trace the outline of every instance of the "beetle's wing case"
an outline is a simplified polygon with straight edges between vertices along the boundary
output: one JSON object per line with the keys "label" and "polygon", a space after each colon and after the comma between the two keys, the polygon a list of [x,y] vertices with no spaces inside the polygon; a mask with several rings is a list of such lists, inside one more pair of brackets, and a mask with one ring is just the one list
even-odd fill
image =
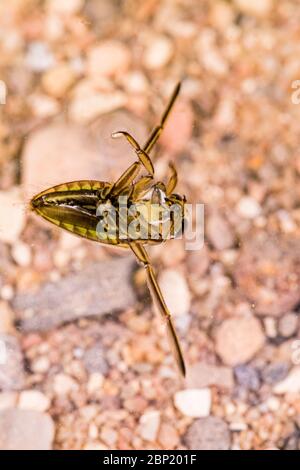
{"label": "beetle's wing case", "polygon": [[[97,205],[102,202],[106,201],[101,199],[101,190],[105,190],[111,187],[111,183],[91,180],[81,180],[79,181],[74,181],[54,186],[36,195],[31,201],[31,207],[34,212],[49,222],[65,230],[81,237],[102,243],[121,246],[125,247],[127,244],[119,242],[118,238],[112,236],[108,237],[105,233],[101,234],[97,228],[100,219],[96,215]],[[52,205],[45,203],[46,199],[54,201]]]}

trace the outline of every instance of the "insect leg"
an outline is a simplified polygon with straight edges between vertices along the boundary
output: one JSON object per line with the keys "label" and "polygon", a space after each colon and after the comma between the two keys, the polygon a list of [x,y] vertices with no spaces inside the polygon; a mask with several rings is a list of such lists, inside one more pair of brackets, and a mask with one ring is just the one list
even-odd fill
{"label": "insect leg", "polygon": [[141,197],[149,191],[149,188],[153,180],[154,179],[150,176],[143,176],[135,183],[133,188],[132,197],[134,200]]}
{"label": "insect leg", "polygon": [[181,87],[181,83],[179,82],[176,86],[164,113],[162,117],[159,125],[154,128],[148,139],[143,147],[143,149],[146,153],[150,153],[151,150],[157,141],[163,129],[167,119],[170,113],[176,99],[179,93]]}
{"label": "insect leg", "polygon": [[130,247],[137,258],[143,264],[145,268],[147,273],[149,289],[153,298],[156,302],[161,313],[166,323],[168,333],[175,358],[180,371],[183,377],[185,377],[186,370],[182,352],[172,319],[171,315],[165,302],[161,291],[156,279],[155,274],[147,253],[144,247],[140,243],[131,242]]}
{"label": "insect leg", "polygon": [[139,172],[140,168],[140,162],[135,162],[126,170],[112,186],[107,196],[107,197],[110,195],[117,196],[122,193],[125,189],[129,187],[136,177]]}
{"label": "insect leg", "polygon": [[170,171],[171,169],[171,174],[166,186],[166,195],[169,196],[172,194],[177,184],[177,172],[174,165],[170,162],[169,165]]}
{"label": "insect leg", "polygon": [[119,132],[114,132],[112,135],[113,138],[117,138],[123,135],[134,149],[138,157],[140,162],[145,168],[149,174],[149,175],[153,176],[154,174],[154,170],[152,162],[150,158],[145,151],[141,148],[137,142],[128,132],[124,131],[117,131]]}

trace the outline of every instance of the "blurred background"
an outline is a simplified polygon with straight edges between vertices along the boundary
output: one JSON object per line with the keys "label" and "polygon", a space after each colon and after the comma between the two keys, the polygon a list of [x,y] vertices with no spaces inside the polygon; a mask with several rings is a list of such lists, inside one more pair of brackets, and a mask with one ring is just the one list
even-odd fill
{"label": "blurred background", "polygon": [[[300,12],[297,0],[127,0],[1,0],[0,5],[0,427],[0,449],[300,449],[300,229],[300,161],[299,146],[300,98]],[[174,240],[149,249],[161,286],[176,323],[188,367],[187,379],[183,382],[177,374],[160,317],[154,313],[142,270],[128,252],[112,249],[71,236],[40,221],[27,208],[32,195],[55,184],[78,179],[115,180],[135,158],[127,143],[110,137],[112,131],[127,130],[142,144],[159,118],[177,80],[183,81],[182,90],[167,126],[153,152],[157,179],[167,179],[169,160],[177,166],[179,178],[178,193],[186,195],[188,203],[205,203],[205,244],[201,250],[187,251],[183,240]]]}

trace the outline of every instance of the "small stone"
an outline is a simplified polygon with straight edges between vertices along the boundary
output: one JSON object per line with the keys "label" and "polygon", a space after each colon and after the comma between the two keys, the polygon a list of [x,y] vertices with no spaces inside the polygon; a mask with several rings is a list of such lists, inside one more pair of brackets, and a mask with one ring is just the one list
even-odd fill
{"label": "small stone", "polygon": [[54,437],[55,428],[51,417],[47,414],[29,410],[9,409],[0,412],[0,450],[51,450]]}
{"label": "small stone", "polygon": [[210,414],[211,404],[211,392],[209,388],[205,388],[201,389],[188,389],[179,391],[175,393],[174,398],[174,403],[176,407],[183,415],[191,417],[205,417]]}
{"label": "small stone", "polygon": [[[71,273],[53,282],[48,282],[40,287],[38,291],[33,289],[27,292],[19,293],[13,300],[13,306],[22,324],[23,331],[42,331],[85,316],[99,315],[131,307],[135,304],[135,297],[131,281],[132,265],[132,257],[118,257],[113,260],[90,263],[75,273]],[[99,369],[90,372],[103,372],[103,351],[98,359],[96,355],[97,349],[88,352],[91,366]],[[30,310],[31,316],[25,314]],[[60,302],[63,297],[64,302]],[[110,288],[106,289],[109,284]]]}
{"label": "small stone", "polygon": [[260,322],[254,317],[247,316],[245,317],[235,317],[225,320],[218,328],[216,334],[216,351],[225,364],[233,366],[245,363],[252,359],[255,355],[262,347],[265,341],[265,337],[262,330]]}
{"label": "small stone", "polygon": [[192,423],[192,424],[188,429],[184,437],[184,442],[189,450],[228,450],[230,446],[230,433],[227,425],[225,421],[218,417],[209,416],[209,417],[198,419]]}
{"label": "small stone", "polygon": [[49,370],[50,366],[50,361],[48,357],[46,356],[42,356],[33,360],[31,364],[31,368],[34,373],[43,374],[44,374]]}
{"label": "small stone", "polygon": [[84,2],[84,0],[47,0],[47,3],[46,3],[48,11],[52,13],[62,14],[67,15],[71,15],[76,13],[80,11],[80,10],[83,6]]}
{"label": "small stone", "polygon": [[21,189],[18,187],[14,187],[9,190],[5,191],[0,191],[0,240],[7,243],[13,243],[17,241],[23,229],[25,221],[25,217],[24,204],[21,194]]}
{"label": "small stone", "polygon": [[15,332],[14,323],[14,313],[9,306],[7,302],[4,301],[0,301],[0,334],[12,334]]}
{"label": "small stone", "polygon": [[113,111],[126,105],[126,95],[119,91],[111,92],[107,93],[97,92],[92,91],[88,94],[75,97],[69,107],[69,115],[72,121],[76,123],[85,124],[99,116]]}
{"label": "small stone", "polygon": [[263,381],[268,384],[272,385],[278,382],[283,380],[287,375],[289,370],[289,366],[288,363],[284,363],[278,362],[280,363],[272,363],[268,365],[262,369],[261,374]]}
{"label": "small stone", "polygon": [[87,386],[87,390],[89,394],[91,394],[96,393],[100,391],[103,385],[104,378],[102,374],[95,372],[96,373],[92,373],[88,381]]}
{"label": "small stone", "polygon": [[144,440],[148,441],[153,442],[156,440],[158,431],[159,430],[160,420],[160,412],[155,410],[151,411],[148,411],[143,414],[140,419],[139,426],[139,434]]}
{"label": "small stone", "polygon": [[18,265],[22,267],[26,267],[30,265],[31,263],[32,258],[31,251],[30,247],[26,244],[20,241],[19,241],[13,245],[12,250],[12,256],[15,261]]}
{"label": "small stone", "polygon": [[236,367],[235,366],[234,372],[237,382],[241,387],[247,390],[251,390],[255,391],[259,389],[260,387],[260,382],[259,375],[256,369],[255,368],[248,365],[240,365]]}
{"label": "small stone", "polygon": [[45,395],[41,392],[37,390],[25,390],[20,393],[18,404],[18,409],[25,409],[43,412],[49,409],[50,403],[50,399]]}
{"label": "small stone", "polygon": [[212,386],[216,386],[222,389],[232,389],[234,385],[233,373],[231,368],[218,366],[207,364],[203,362],[199,362],[194,364],[188,368],[186,381],[189,388],[203,388]]}
{"label": "small stone", "polygon": [[218,250],[223,250],[231,248],[233,246],[235,239],[234,235],[226,219],[221,215],[214,212],[208,219],[207,226],[206,224],[207,235],[210,241],[214,247]]}
{"label": "small stone", "polygon": [[293,312],[289,312],[279,319],[278,326],[278,330],[280,335],[286,338],[293,336],[297,331],[298,325],[299,323],[297,314]]}
{"label": "small stone", "polygon": [[176,103],[175,104],[169,119],[168,119],[163,133],[160,141],[162,146],[171,154],[177,154],[185,150],[187,145],[191,138],[193,130],[194,114],[190,104],[181,100]]}
{"label": "small stone", "polygon": [[108,371],[108,365],[105,356],[103,346],[99,343],[97,343],[85,351],[83,358],[83,363],[89,373],[94,373],[94,372],[99,374],[106,375]]}
{"label": "small stone", "polygon": [[153,70],[159,69],[167,65],[167,64],[171,59],[174,52],[174,48],[171,40],[164,36],[157,36],[150,42],[144,53],[143,61],[146,68]]}
{"label": "small stone", "polygon": [[244,0],[234,0],[234,2],[238,9],[240,9],[242,13],[255,16],[259,18],[264,18],[268,16],[272,12],[273,6],[273,0],[250,0],[252,1]]}
{"label": "small stone", "polygon": [[274,318],[272,317],[265,317],[263,321],[264,321],[264,325],[265,333],[268,338],[275,338],[277,335],[277,331],[276,322]]}
{"label": "small stone", "polygon": [[23,356],[17,338],[11,335],[5,334],[0,334],[0,389],[5,390],[19,390],[23,388],[25,381],[25,377],[23,361]]}
{"label": "small stone", "polygon": [[34,116],[42,118],[52,117],[58,113],[60,109],[59,104],[56,100],[46,95],[40,93],[36,93],[31,95],[29,101],[29,105],[31,109]]}
{"label": "small stone", "polygon": [[298,394],[300,391],[300,366],[297,366],[292,368],[292,369],[288,375],[283,381],[278,383],[274,388],[274,392],[277,394],[281,394],[292,393]]}
{"label": "small stone", "polygon": [[237,213],[242,217],[248,219],[254,219],[260,215],[261,213],[261,207],[257,201],[253,198],[249,196],[245,196],[241,198],[236,207]]}
{"label": "small stone", "polygon": [[103,427],[100,433],[100,437],[104,443],[108,445],[110,449],[111,448],[114,447],[117,441],[118,436],[117,432],[113,429],[107,427]]}
{"label": "small stone", "polygon": [[13,408],[17,405],[17,401],[18,397],[16,392],[1,392],[0,395],[0,410],[8,409]]}
{"label": "small stone", "polygon": [[157,440],[164,450],[171,450],[175,448],[179,445],[180,441],[180,437],[175,427],[167,423],[162,423],[158,433]]}
{"label": "small stone", "polygon": [[74,72],[71,67],[66,64],[62,64],[53,68],[49,70],[43,75],[42,80],[42,85],[47,94],[51,95],[55,98],[63,98],[74,82],[76,77]]}
{"label": "small stone", "polygon": [[78,390],[78,385],[76,381],[71,377],[65,374],[59,374],[54,377],[53,389],[57,396],[58,395],[67,395],[71,392]]}
{"label": "small stone", "polygon": [[28,68],[35,72],[43,72],[54,66],[55,62],[54,57],[47,44],[43,42],[37,41],[30,43],[25,57],[25,61]]}
{"label": "small stone", "polygon": [[191,297],[187,283],[183,275],[178,271],[172,269],[168,269],[163,271],[159,277],[159,283],[167,305],[173,315],[177,316],[183,315],[188,313],[190,308]]}
{"label": "small stone", "polygon": [[110,40],[104,42],[101,44],[94,47],[89,51],[87,61],[88,73],[90,77],[96,80],[102,76],[109,77],[117,74],[121,76],[123,74],[128,70],[130,64],[131,58],[129,49],[121,42],[114,40]]}

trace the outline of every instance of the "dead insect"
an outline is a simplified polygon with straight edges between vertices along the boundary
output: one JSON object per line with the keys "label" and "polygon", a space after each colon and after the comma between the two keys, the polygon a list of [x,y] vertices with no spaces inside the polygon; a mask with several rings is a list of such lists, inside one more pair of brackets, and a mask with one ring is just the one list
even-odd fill
{"label": "dead insect", "polygon": [[[174,214],[171,209],[174,205],[179,211],[179,217],[177,210],[177,223],[179,218],[179,227],[183,228],[185,198],[173,192],[177,183],[177,173],[173,165],[170,165],[171,175],[166,185],[161,182],[153,183],[154,175],[154,169],[149,154],[160,135],[180,90],[180,82],[174,91],[158,126],[156,126],[142,149],[131,135],[124,131],[115,132],[112,137],[124,136],[135,151],[139,160],[134,163],[113,183],[98,181],[86,180],[64,183],[50,188],[36,195],[30,202],[31,208],[34,212],[48,221],[68,231],[87,239],[131,249],[137,258],[145,266],[150,291],[166,323],[174,354],[181,373],[185,377],[185,364],[180,346],[171,317],[156,279],[154,271],[145,248],[145,244],[154,244],[163,242],[166,238],[163,233],[164,224],[161,219],[161,213],[171,212],[169,220],[169,238],[175,238],[177,232]],[[128,218],[125,224],[125,228],[131,227],[131,231],[120,229],[124,218],[124,208]],[[135,180],[143,166],[147,174]]]}

